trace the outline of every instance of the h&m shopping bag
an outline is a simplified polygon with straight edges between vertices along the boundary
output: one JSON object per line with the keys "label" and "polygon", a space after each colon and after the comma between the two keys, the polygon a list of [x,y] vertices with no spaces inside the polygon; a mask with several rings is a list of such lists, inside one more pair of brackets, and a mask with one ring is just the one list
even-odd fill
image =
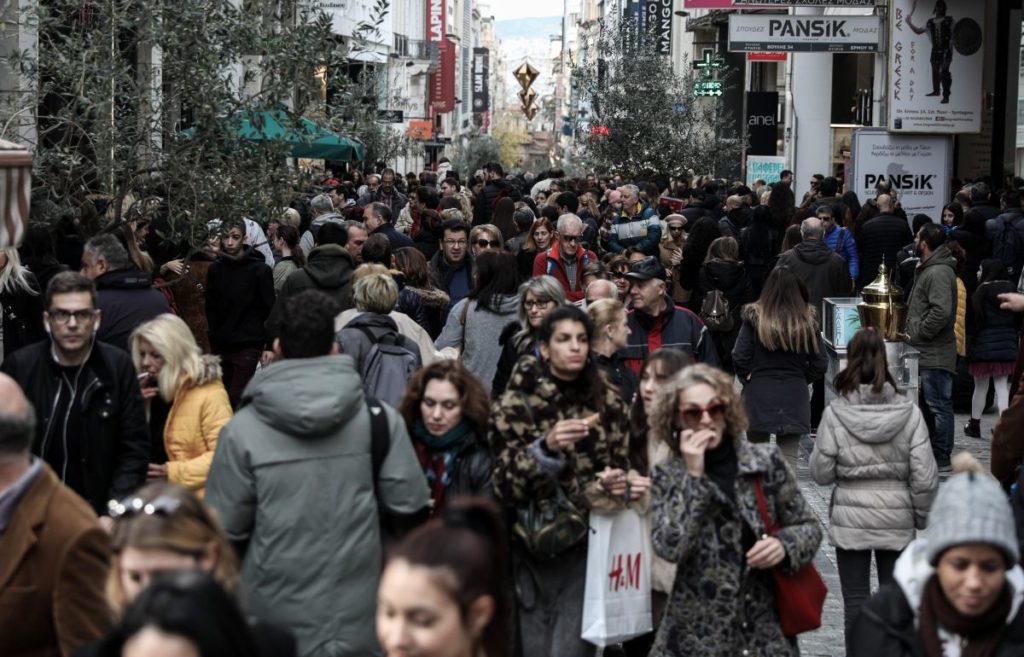
{"label": "h&m shopping bag", "polygon": [[590,512],[589,519],[591,534],[589,538],[581,638],[602,648],[652,631],[651,590],[651,550],[650,537],[642,517],[635,511],[628,509],[612,513]]}

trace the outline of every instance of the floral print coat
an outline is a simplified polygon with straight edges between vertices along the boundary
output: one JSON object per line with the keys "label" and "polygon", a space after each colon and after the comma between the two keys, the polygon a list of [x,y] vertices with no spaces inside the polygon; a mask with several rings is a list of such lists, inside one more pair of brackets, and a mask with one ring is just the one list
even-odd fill
{"label": "floral print coat", "polygon": [[735,502],[706,477],[693,477],[686,472],[682,459],[674,456],[654,468],[652,486],[652,537],[655,554],[679,566],[665,615],[661,622],[651,657],[782,657],[799,655],[795,641],[782,634],[778,618],[774,585],[770,572],[748,568],[743,543],[743,523],[758,537],[766,533],[755,495],[754,478],[760,474],[771,518],[780,520],[782,528],[775,534],[787,551],[781,566],[785,572],[797,571],[813,559],[822,538],[822,529],[799,490],[795,476],[774,444],[752,444],[743,439],[733,439],[739,461]]}

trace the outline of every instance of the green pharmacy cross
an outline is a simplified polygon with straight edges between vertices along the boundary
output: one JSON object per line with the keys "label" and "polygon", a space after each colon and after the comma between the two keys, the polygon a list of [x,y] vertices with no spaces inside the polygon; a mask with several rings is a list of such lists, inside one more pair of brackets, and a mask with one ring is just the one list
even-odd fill
{"label": "green pharmacy cross", "polygon": [[720,57],[714,54],[714,50],[706,49],[703,52],[703,57],[700,61],[694,62],[693,67],[701,72],[701,79],[694,82],[694,96],[699,97],[714,97],[721,96],[723,92],[723,86],[722,82],[715,79],[718,69],[724,65],[724,60]]}

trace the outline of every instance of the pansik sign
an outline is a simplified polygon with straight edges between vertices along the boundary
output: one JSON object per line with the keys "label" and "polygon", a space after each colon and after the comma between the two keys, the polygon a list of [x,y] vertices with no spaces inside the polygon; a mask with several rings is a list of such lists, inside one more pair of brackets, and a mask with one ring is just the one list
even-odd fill
{"label": "pansik sign", "polygon": [[671,54],[672,27],[674,18],[673,5],[673,0],[647,0],[645,8],[645,24],[648,29],[653,29],[657,37],[658,53],[667,56]]}
{"label": "pansik sign", "polygon": [[881,22],[878,16],[807,16],[731,14],[729,18],[729,51],[740,52],[770,52],[775,51],[798,52],[822,52],[843,53],[874,52],[880,50]]}
{"label": "pansik sign", "polygon": [[986,3],[969,0],[893,0],[890,13],[889,82],[889,130],[894,131],[941,133],[978,133],[981,129],[983,91],[984,39],[983,24]]}
{"label": "pansik sign", "polygon": [[890,133],[878,128],[861,128],[853,130],[852,145],[853,191],[862,199],[874,198],[877,184],[882,181],[890,182],[897,198],[909,217],[919,213],[927,214],[934,222],[940,222],[942,209],[950,195],[950,179],[952,167],[952,141],[950,137],[939,135],[902,135]]}
{"label": "pansik sign", "polygon": [[474,48],[473,53],[472,78],[472,112],[477,113],[489,111],[489,52],[487,48]]}

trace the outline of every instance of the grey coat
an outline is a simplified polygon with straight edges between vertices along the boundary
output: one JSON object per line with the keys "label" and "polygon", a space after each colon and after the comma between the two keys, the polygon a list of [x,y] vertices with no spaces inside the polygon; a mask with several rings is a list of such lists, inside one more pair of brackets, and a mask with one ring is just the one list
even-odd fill
{"label": "grey coat", "polygon": [[955,374],[957,356],[954,324],[957,310],[956,261],[946,245],[940,245],[929,259],[919,265],[916,271],[914,283],[908,302],[906,329],[909,344],[920,352],[919,368],[941,369]]}
{"label": "grey coat", "polygon": [[785,572],[796,572],[813,559],[822,538],[821,527],[799,490],[796,479],[776,446],[734,439],[738,460],[735,502],[706,477],[693,477],[686,472],[682,459],[674,456],[654,467],[652,486],[652,537],[655,554],[679,566],[667,607],[650,657],[735,657],[739,655],[782,657],[799,655],[796,644],[781,633],[773,581],[768,571],[747,568],[743,544],[744,524],[759,538],[765,531],[755,496],[755,476],[761,476],[770,516],[781,521],[782,528],[774,535],[784,544],[786,555],[781,565]]}
{"label": "grey coat", "polygon": [[[440,335],[435,342],[435,348],[439,351],[446,348],[461,348],[463,364],[477,377],[489,393],[503,348],[499,341],[499,337],[506,326],[517,321],[516,316],[519,302],[518,295],[505,295],[496,298],[498,313],[480,308],[476,300],[464,299],[455,304],[450,312],[446,323]],[[469,304],[468,310],[463,315],[465,304]]]}
{"label": "grey coat", "polygon": [[248,544],[242,564],[241,580],[248,609],[256,618],[284,626],[295,633],[301,657],[325,657],[380,654],[374,627],[376,595],[382,563],[378,505],[394,514],[413,514],[425,508],[429,499],[426,481],[400,415],[386,406],[391,445],[375,484],[371,462],[370,416],[364,400],[360,381],[349,356],[328,356],[277,362],[256,375],[245,390],[241,407],[221,432],[206,486],[205,500],[216,512],[231,541]]}
{"label": "grey coat", "polygon": [[826,408],[819,426],[815,446],[810,459],[810,471],[814,480],[821,485],[836,484],[830,507],[829,537],[836,547],[852,550],[880,549],[900,551],[915,538],[915,529],[923,529],[938,485],[936,464],[931,448],[926,423],[916,404],[896,392],[889,383],[885,385],[881,393],[872,393],[870,386],[862,385],[858,392],[839,397]]}

